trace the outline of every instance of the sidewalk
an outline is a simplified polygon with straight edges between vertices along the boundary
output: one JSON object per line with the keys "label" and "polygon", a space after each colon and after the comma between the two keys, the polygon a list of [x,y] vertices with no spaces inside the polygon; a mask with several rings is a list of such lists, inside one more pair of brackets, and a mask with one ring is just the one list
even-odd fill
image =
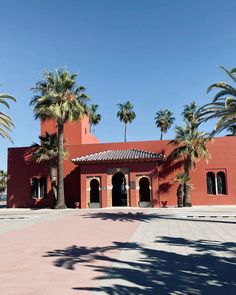
{"label": "sidewalk", "polygon": [[[92,210],[48,210],[0,209],[0,236],[1,240],[0,249],[1,256],[0,273],[0,293],[9,295],[18,294],[26,295],[61,294],[128,294],[132,295],[141,294],[236,294],[236,206],[230,207],[198,207],[178,209],[171,208],[163,209],[138,209],[124,208]],[[4,232],[3,226],[8,227]]]}

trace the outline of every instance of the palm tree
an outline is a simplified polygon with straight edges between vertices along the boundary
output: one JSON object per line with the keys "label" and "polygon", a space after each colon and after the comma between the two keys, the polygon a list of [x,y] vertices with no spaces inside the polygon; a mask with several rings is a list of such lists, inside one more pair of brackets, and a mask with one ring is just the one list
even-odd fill
{"label": "palm tree", "polygon": [[[0,111],[0,136],[11,141],[12,143],[12,140],[9,134],[8,133],[14,126],[14,125],[11,118],[7,115],[4,113]],[[2,93],[0,93],[0,104],[4,105],[5,106],[9,109],[9,105],[7,101],[6,101],[7,99],[11,100],[15,102],[16,100],[15,98],[8,94]]]}
{"label": "palm tree", "polygon": [[227,129],[228,133],[229,132],[231,133],[227,135],[230,136],[236,136],[236,124],[234,124],[230,125]]}
{"label": "palm tree", "polygon": [[170,110],[166,109],[165,109],[157,112],[155,118],[155,123],[157,128],[160,128],[161,133],[160,140],[164,139],[163,138],[163,133],[167,133],[168,129],[170,129],[173,124],[175,120],[175,119],[172,112]]}
{"label": "palm tree", "polygon": [[101,114],[97,114],[98,105],[96,104],[92,104],[90,108],[89,109],[88,114],[89,118],[90,130],[90,134],[92,131],[92,126],[94,126],[98,125],[101,120],[102,117]]}
{"label": "palm tree", "polygon": [[[186,106],[182,115],[184,116],[185,126],[183,127],[178,126],[175,128],[176,136],[174,140],[170,141],[170,144],[177,146],[172,152],[172,156],[176,159],[182,158],[184,162],[184,171],[187,177],[190,177],[190,171],[195,169],[196,162],[202,158],[207,160],[209,156],[208,150],[206,144],[210,139],[207,133],[197,131],[199,126],[198,117],[198,111],[195,104],[195,112],[193,111],[194,107],[190,108],[191,104],[188,109]],[[185,206],[191,206],[190,186],[186,184],[185,189],[184,202]],[[189,108],[191,111],[192,115],[190,116]]]}
{"label": "palm tree", "polygon": [[[53,193],[54,201],[54,205],[56,204],[57,196],[57,185],[56,176],[58,152],[58,146],[57,135],[56,133],[50,134],[47,131],[44,136],[39,136],[40,142],[40,144],[35,143],[30,147],[33,149],[32,158],[36,163],[44,162],[45,161],[49,163],[50,176],[51,186]],[[64,160],[68,154],[67,150],[65,149],[64,148],[63,156]]]}
{"label": "palm tree", "polygon": [[7,185],[7,173],[2,170],[0,170],[0,187],[1,199],[2,197],[4,192],[5,192]]}
{"label": "palm tree", "polygon": [[[218,119],[214,129],[211,134],[213,136],[218,133],[226,129],[231,127],[232,125],[236,123],[236,89],[232,86],[225,82],[218,82],[213,84],[208,87],[207,92],[208,93],[215,89],[219,90],[213,98],[212,102],[205,105],[200,109],[201,114],[200,116],[202,121],[206,122],[210,119]],[[236,67],[229,71],[225,68],[221,66],[220,68],[227,74],[229,78],[233,80],[234,84],[236,81]]]}
{"label": "palm tree", "polygon": [[189,104],[190,105],[185,105],[182,114],[183,117],[185,122],[189,122],[191,124],[192,128],[197,128],[199,125],[200,124],[199,119],[199,112],[196,104],[195,101],[194,101]]}
{"label": "palm tree", "polygon": [[131,122],[135,119],[136,115],[134,111],[132,111],[133,109],[133,104],[132,106],[131,102],[128,101],[122,104],[122,103],[117,104],[119,107],[119,111],[117,112],[117,116],[121,122],[123,122],[125,124],[124,137],[124,142],[128,141],[126,139],[127,127],[127,123],[133,123]]}
{"label": "palm tree", "polygon": [[32,89],[36,94],[30,104],[34,106],[35,119],[36,118],[43,120],[55,120],[57,124],[58,152],[58,165],[57,169],[58,171],[57,175],[58,179],[57,203],[55,208],[60,209],[66,208],[65,204],[64,191],[63,173],[64,133],[64,124],[67,122],[81,120],[87,112],[87,108],[86,104],[88,100],[88,96],[84,93],[86,89],[82,86],[77,87],[76,82],[77,74],[70,74],[67,70],[63,69],[64,70],[58,70],[54,73],[45,70],[43,74],[44,80],[38,82]]}
{"label": "palm tree", "polygon": [[176,173],[176,175],[175,182],[178,183],[178,186],[176,194],[177,194],[177,199],[178,207],[183,207],[184,187],[185,188],[186,186],[190,186],[190,178],[188,174],[184,172],[180,173]]}

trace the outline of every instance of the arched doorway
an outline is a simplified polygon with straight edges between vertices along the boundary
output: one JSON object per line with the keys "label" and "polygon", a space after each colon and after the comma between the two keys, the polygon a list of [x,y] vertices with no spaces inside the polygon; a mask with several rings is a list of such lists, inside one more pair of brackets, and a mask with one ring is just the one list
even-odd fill
{"label": "arched doorway", "polygon": [[120,172],[118,172],[114,174],[112,178],[112,206],[127,206],[127,197],[126,184],[126,180],[124,174]]}
{"label": "arched doorway", "polygon": [[96,179],[92,179],[90,183],[90,202],[93,203],[98,203],[100,202],[99,197],[99,181]]}
{"label": "arched doorway", "polygon": [[90,192],[89,205],[88,203],[89,208],[99,208],[100,206],[100,196],[99,185],[99,181],[97,179],[93,178],[90,182]]}
{"label": "arched doorway", "polygon": [[150,204],[150,182],[148,178],[146,177],[142,177],[139,182],[139,198],[140,202],[149,202]]}

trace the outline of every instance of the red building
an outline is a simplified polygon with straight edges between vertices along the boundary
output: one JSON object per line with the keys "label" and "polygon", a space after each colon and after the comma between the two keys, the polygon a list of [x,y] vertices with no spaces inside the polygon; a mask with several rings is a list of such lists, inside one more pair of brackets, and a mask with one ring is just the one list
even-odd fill
{"label": "red building", "polygon": [[[88,117],[81,122],[66,124],[65,129],[66,146],[69,152],[69,156],[64,162],[64,180],[66,205],[73,208],[78,202],[81,208],[96,207],[127,206],[147,206],[160,207],[163,201],[167,201],[169,206],[177,206],[176,190],[178,185],[174,182],[176,170],[181,169],[181,163],[171,162],[168,157],[173,147],[166,141],[142,141],[134,142],[102,143],[89,132]],[[193,205],[236,205],[236,146],[236,136],[217,138],[207,145],[211,156],[207,164],[204,160],[199,161],[195,171],[191,174],[192,180],[191,200]],[[8,194],[7,207],[51,207],[53,203],[49,177],[49,168],[46,162],[38,164],[31,161],[30,147],[8,148]],[[53,133],[56,129],[55,123],[48,121],[41,124],[41,136],[47,131]]]}

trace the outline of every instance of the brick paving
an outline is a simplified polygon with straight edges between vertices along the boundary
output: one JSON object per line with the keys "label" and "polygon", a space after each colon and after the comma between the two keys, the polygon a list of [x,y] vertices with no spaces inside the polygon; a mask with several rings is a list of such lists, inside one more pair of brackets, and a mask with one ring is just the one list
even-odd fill
{"label": "brick paving", "polygon": [[155,294],[236,294],[236,206],[222,207],[195,207],[187,209],[138,209],[124,208],[92,210],[36,210],[0,209],[0,262],[0,294],[20,294],[24,295],[49,294]]}

